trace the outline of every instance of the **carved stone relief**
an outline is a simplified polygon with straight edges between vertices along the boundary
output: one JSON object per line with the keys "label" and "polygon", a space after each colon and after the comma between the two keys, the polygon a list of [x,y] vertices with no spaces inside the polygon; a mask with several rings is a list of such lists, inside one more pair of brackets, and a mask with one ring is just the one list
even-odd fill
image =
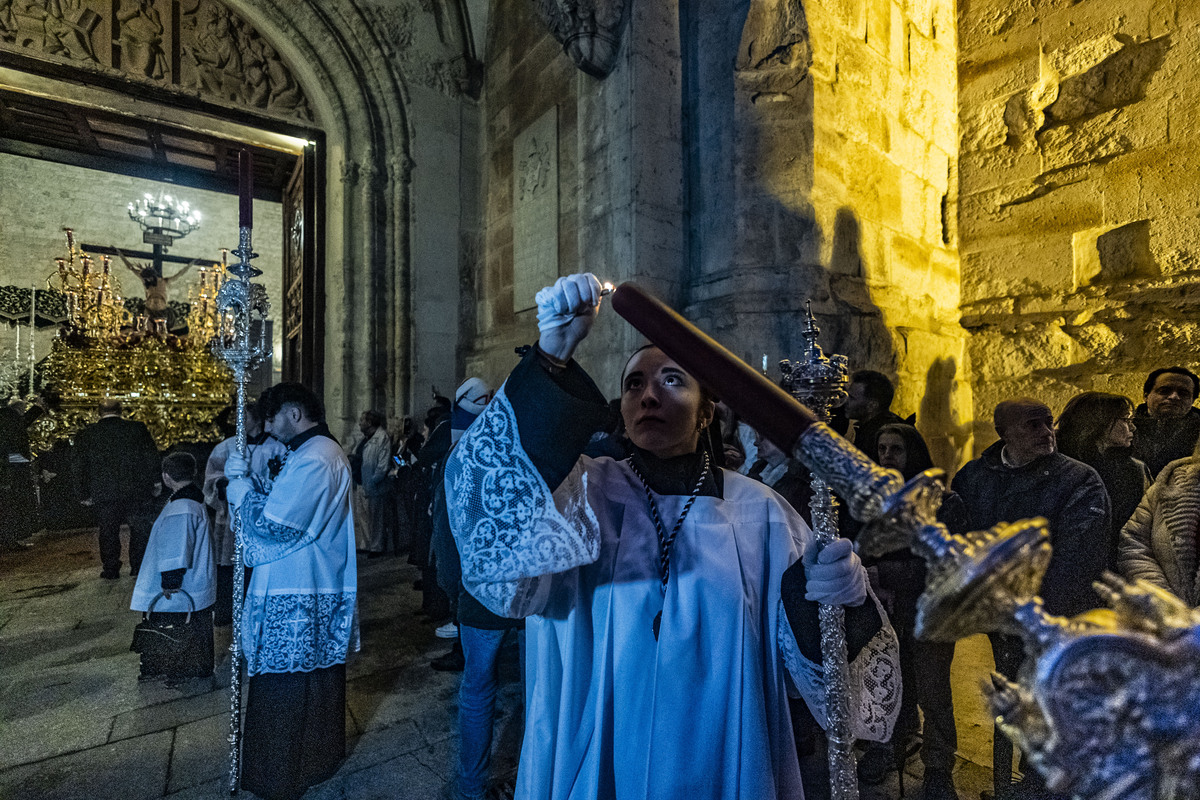
{"label": "carved stone relief", "polygon": [[120,73],[129,78],[191,93],[211,101],[247,106],[275,115],[307,121],[313,120],[309,104],[290,70],[270,44],[245,20],[215,0],[4,0],[0,0],[0,48],[66,61],[82,68]]}
{"label": "carved stone relief", "polygon": [[535,7],[543,21],[577,67],[592,77],[604,79],[615,66],[629,11],[629,0],[534,0]]}
{"label": "carved stone relief", "polygon": [[433,89],[449,96],[458,96],[468,90],[469,76],[468,66],[457,43],[445,41],[435,19],[434,4],[429,0],[407,0],[369,6],[365,10],[377,24],[380,33],[378,40],[384,57],[408,82]]}

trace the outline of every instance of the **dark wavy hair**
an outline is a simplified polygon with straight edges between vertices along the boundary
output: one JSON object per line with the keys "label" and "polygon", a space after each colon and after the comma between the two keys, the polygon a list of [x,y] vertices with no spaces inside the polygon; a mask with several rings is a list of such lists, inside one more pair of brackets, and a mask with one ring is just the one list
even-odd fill
{"label": "dark wavy hair", "polygon": [[1192,395],[1194,400],[1200,393],[1200,378],[1196,374],[1181,366],[1172,366],[1170,367],[1156,369],[1150,373],[1143,386],[1143,390],[1144,396],[1149,395],[1153,389],[1159,377],[1164,374],[1178,374],[1189,378],[1193,387]]}
{"label": "dark wavy hair", "polygon": [[1074,396],[1065,406],[1057,421],[1057,432],[1058,448],[1061,453],[1077,460],[1091,463],[1104,452],[1104,443],[1111,427],[1118,420],[1132,415],[1134,408],[1133,402],[1129,398],[1115,394],[1090,391]]}
{"label": "dark wavy hair", "polygon": [[308,387],[296,382],[283,382],[270,387],[263,392],[259,399],[259,404],[264,420],[271,420],[285,405],[294,405],[300,408],[309,421],[319,423],[325,422],[324,409],[318,397]]}

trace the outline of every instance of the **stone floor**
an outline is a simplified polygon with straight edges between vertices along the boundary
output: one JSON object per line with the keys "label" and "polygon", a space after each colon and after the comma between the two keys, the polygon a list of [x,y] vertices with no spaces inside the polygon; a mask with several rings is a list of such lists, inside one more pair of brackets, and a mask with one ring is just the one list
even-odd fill
{"label": "stone floor", "polygon": [[[158,682],[137,682],[137,655],[127,649],[139,614],[127,609],[133,578],[101,581],[94,531],[39,536],[31,550],[0,554],[0,797],[10,800],[213,798],[227,796],[228,660],[218,666],[216,687],[194,681],[171,689]],[[430,670],[429,661],[447,650],[446,643],[433,637],[433,626],[415,614],[421,598],[411,587],[417,572],[401,559],[383,558],[359,561],[362,652],[348,665],[348,757],[336,776],[308,793],[305,799],[448,798],[456,745],[455,726],[457,674]],[[954,665],[960,747],[955,779],[963,799],[975,800],[990,781],[991,724],[978,687],[993,665],[986,639],[977,637],[960,643]],[[504,657],[494,772],[502,782],[514,775],[521,723],[515,646]],[[862,788],[863,800],[900,797],[896,774],[881,786]],[[920,797],[920,762],[916,757],[908,762],[905,784],[907,797]],[[218,653],[229,635],[218,630]]]}

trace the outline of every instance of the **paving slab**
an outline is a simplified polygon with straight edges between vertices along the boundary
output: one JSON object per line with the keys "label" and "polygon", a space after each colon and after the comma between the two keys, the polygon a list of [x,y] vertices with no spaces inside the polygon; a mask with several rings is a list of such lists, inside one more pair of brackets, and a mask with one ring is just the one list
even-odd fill
{"label": "paving slab", "polygon": [[175,738],[170,760],[168,791],[175,792],[205,784],[228,774],[228,764],[227,747],[223,754],[219,747],[214,747],[215,743],[225,742],[229,732],[229,714],[225,713],[194,721],[175,728]]}
{"label": "paving slab", "polygon": [[126,800],[140,800],[163,797],[166,789],[170,755],[175,735],[173,731],[164,731],[55,757],[0,772],[0,795],[13,800],[95,800],[99,798]]}

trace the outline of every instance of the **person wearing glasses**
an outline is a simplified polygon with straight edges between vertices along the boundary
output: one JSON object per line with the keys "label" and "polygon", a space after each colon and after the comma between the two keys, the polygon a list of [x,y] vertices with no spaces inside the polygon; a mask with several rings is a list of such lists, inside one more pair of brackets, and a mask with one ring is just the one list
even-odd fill
{"label": "person wearing glasses", "polygon": [[1150,484],[1150,474],[1146,464],[1131,454],[1135,431],[1133,402],[1125,396],[1102,392],[1084,392],[1072,398],[1064,408],[1057,421],[1058,452],[1093,467],[1100,476],[1111,502],[1111,536],[1108,542],[1107,569],[1116,571],[1118,543],[1121,531],[1134,512]]}

